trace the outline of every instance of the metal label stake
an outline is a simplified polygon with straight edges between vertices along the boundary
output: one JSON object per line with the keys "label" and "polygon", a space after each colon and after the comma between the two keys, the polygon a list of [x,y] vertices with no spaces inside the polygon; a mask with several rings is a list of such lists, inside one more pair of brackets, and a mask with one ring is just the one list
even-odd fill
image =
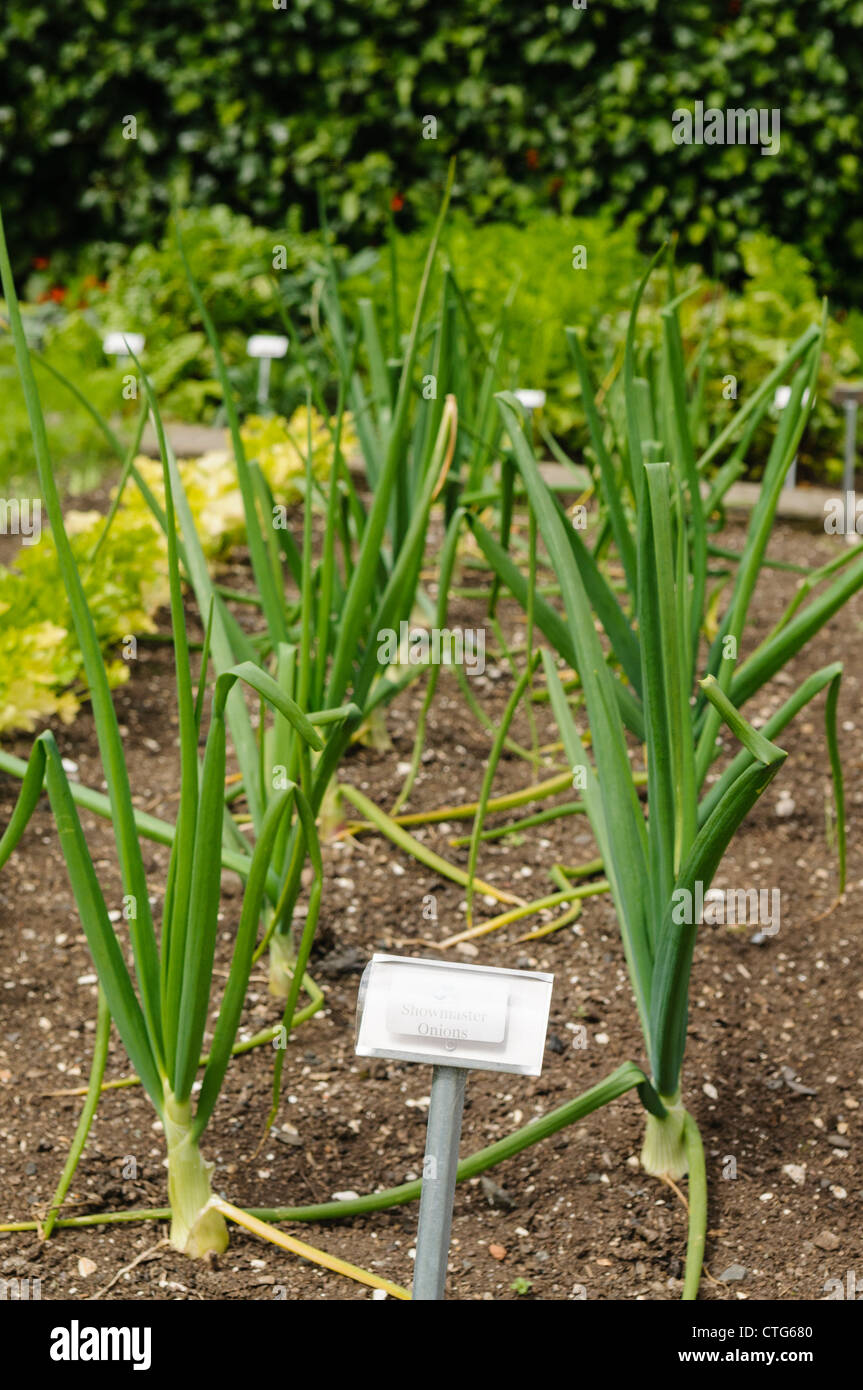
{"label": "metal label stake", "polygon": [[413,1289],[413,1300],[440,1300],[444,1298],[467,1073],[465,1069],[439,1065],[433,1068],[420,1204]]}
{"label": "metal label stake", "polygon": [[553,975],[376,954],[363,973],[358,1000],[357,1055],[433,1064],[421,1193],[413,1294],[415,1300],[431,1301],[444,1299],[467,1071],[477,1069],[540,1076],[550,1004]]}
{"label": "metal label stake", "polygon": [[[855,485],[856,445],[858,408],[863,399],[863,382],[840,382],[834,389],[831,395],[833,403],[843,406],[845,413],[845,434],[843,488],[847,498],[849,493],[853,493]],[[852,517],[851,532],[855,530]],[[846,516],[846,531],[849,529]]]}

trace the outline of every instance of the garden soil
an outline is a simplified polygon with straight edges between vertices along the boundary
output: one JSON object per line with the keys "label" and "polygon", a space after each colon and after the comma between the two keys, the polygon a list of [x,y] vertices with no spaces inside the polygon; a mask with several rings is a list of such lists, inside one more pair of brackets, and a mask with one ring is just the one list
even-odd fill
{"label": "garden soil", "polygon": [[[763,720],[807,673],[839,657],[846,663],[839,712],[849,818],[848,891],[839,904],[822,697],[778,740],[790,757],[735,839],[717,875],[717,886],[781,889],[781,929],[758,943],[751,927],[703,927],[696,945],[683,1095],[703,1131],[709,1182],[709,1218],[702,1300],[819,1300],[863,1277],[863,947],[857,906],[863,879],[863,596],[858,595],[793,665],[745,708]],[[310,968],[326,992],[326,1009],[298,1029],[289,1043],[279,1121],[263,1142],[274,1054],[266,1045],[234,1061],[202,1147],[215,1166],[214,1187],[238,1205],[304,1205],[402,1183],[421,1171],[431,1069],[354,1056],[355,1010],[360,971],[374,950],[418,955],[465,925],[464,895],[375,834],[330,841],[321,928]],[[638,1164],[644,1114],[632,1093],[457,1189],[448,1288],[452,1299],[677,1299],[687,1239],[683,1194],[643,1174]],[[62,1092],[87,1082],[96,1012],[95,980],[47,803],[42,803],[0,880],[0,1185],[3,1220],[38,1219],[51,1199],[83,1102]],[[590,1087],[626,1060],[645,1061],[611,901],[588,899],[579,922],[539,941],[517,941],[538,919],[484,937],[449,958],[554,972],[555,982],[542,1078],[472,1073],[467,1089],[462,1154],[483,1147]],[[224,1257],[194,1263],[165,1244],[166,1225],[152,1222],[57,1231],[47,1244],[34,1233],[0,1235],[0,1278],[39,1278],[42,1299],[369,1299],[371,1291],[235,1229]],[[139,1088],[105,1093],[66,1205],[69,1215],[166,1204],[162,1130]],[[128,684],[115,694],[138,806],[171,819],[177,808],[177,726],[170,646],[142,645]],[[407,810],[474,800],[491,741],[445,673],[431,714],[420,776]],[[547,869],[590,859],[595,852],[586,821],[571,817],[483,846],[478,870],[485,880],[531,899],[552,891]],[[298,1237],[404,1285],[411,1284],[416,1203],[352,1220],[287,1227]],[[386,808],[392,805],[409,758],[422,686],[404,692],[386,716],[391,748],[356,747],[340,774]],[[85,785],[102,786],[92,720],[86,706],[72,727],[58,731],[61,750]],[[811,564],[831,558],[841,540],[785,523],[771,537],[771,556]],[[797,580],[773,569],[762,575],[747,641],[754,646],[780,616]],[[122,904],[110,825],[84,812],[83,822],[109,903]],[[255,971],[242,1026],[248,1035],[279,1018],[261,965]],[[490,718],[498,718],[513,684],[502,662],[472,682]],[[219,955],[225,969],[240,903],[240,881],[225,875]],[[471,824],[453,821],[418,831],[425,844],[464,866],[468,852],[448,843]],[[494,794],[521,789],[534,778],[530,764],[506,754],[495,777]],[[158,915],[168,851],[143,843]],[[484,625],[482,601],[454,600],[450,624]],[[507,636],[523,640],[524,620],[514,605],[502,605]],[[0,776],[0,825],[7,822],[18,787]],[[546,704],[534,705],[540,744],[556,738]],[[122,1077],[129,1069],[114,1035],[107,1075]],[[532,732],[521,710],[512,733],[529,744]],[[733,523],[723,542],[740,547],[744,533]],[[240,559],[226,582],[244,581]],[[28,738],[12,746],[26,757]]]}

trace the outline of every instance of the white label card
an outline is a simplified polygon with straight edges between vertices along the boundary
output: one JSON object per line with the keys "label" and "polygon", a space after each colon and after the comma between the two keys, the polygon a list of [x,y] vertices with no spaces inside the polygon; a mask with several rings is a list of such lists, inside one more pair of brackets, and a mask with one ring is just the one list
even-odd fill
{"label": "white label card", "polygon": [[376,954],[365,970],[359,991],[356,1050],[358,1055],[538,1076],[541,1072],[553,980],[550,974],[450,962]]}

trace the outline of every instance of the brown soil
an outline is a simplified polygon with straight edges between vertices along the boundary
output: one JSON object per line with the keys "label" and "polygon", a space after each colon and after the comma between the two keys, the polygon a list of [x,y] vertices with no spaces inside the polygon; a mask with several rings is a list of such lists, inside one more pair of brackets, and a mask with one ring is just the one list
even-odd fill
{"label": "brown soil", "polygon": [[[711,1200],[703,1299],[822,1299],[826,1280],[863,1272],[863,1046],[860,1035],[863,959],[853,899],[863,879],[859,780],[863,735],[859,711],[863,598],[858,596],[781,679],[751,702],[749,715],[767,715],[807,673],[839,656],[847,663],[839,714],[849,816],[849,893],[835,909],[836,857],[824,842],[830,793],[821,699],[784,736],[790,759],[732,844],[716,883],[782,890],[782,929],[759,946],[748,929],[704,928],[696,949],[683,1098],[702,1126]],[[463,895],[376,836],[328,845],[328,879],[313,971],[326,990],[327,1009],[298,1029],[289,1046],[278,1132],[253,1157],[267,1112],[273,1052],[262,1047],[234,1062],[203,1148],[216,1164],[216,1187],[239,1205],[309,1204],[400,1183],[421,1169],[430,1072],[425,1067],[359,1060],[352,1051],[358,971],[374,949],[421,954],[423,936],[442,938],[464,925]],[[638,1170],[644,1116],[633,1094],[501,1165],[457,1190],[448,1295],[460,1299],[673,1299],[680,1296],[686,1215],[676,1194]],[[47,804],[42,804],[0,880],[0,1165],[4,1220],[33,1219],[49,1203],[79,1112],[80,1100],[51,1094],[87,1081],[96,1007],[94,978]],[[645,1061],[611,905],[590,899],[577,926],[532,944],[515,941],[534,921],[481,940],[464,958],[554,972],[555,983],[545,1071],[539,1080],[473,1073],[468,1088],[461,1152],[470,1153],[589,1087],[625,1060]],[[130,1299],[365,1299],[371,1292],[235,1230],[224,1258],[195,1264],[161,1244],[165,1226],[135,1224],[60,1231],[45,1245],[32,1233],[0,1236],[0,1278],[40,1277],[43,1299],[91,1298],[136,1260],[103,1296]],[[72,1186],[74,1213],[165,1204],[166,1193],[161,1130],[139,1089],[105,1094]],[[176,720],[170,648],[143,646],[130,683],[115,696],[140,806],[169,818],[176,809]],[[474,799],[489,745],[450,676],[443,676],[430,722],[422,771],[409,810]],[[588,859],[594,853],[587,823],[571,817],[483,847],[481,876],[532,898],[549,891],[548,866]],[[417,1205],[350,1221],[289,1227],[301,1238],[403,1284],[410,1284]],[[409,759],[420,690],[406,692],[388,714],[391,750],[356,749],[341,773],[387,808],[401,782],[395,764]],[[103,784],[89,710],[57,737],[87,785]],[[814,562],[834,555],[839,540],[782,524],[774,533],[771,555]],[[109,903],[121,895],[109,825],[85,813],[82,820]],[[768,632],[790,595],[794,577],[772,570],[761,579],[752,641]],[[507,671],[491,668],[474,688],[491,717],[498,715],[512,686]],[[243,1023],[249,1032],[279,1018],[258,968]],[[453,823],[419,832],[425,842],[464,865],[467,851],[449,847],[449,836],[469,828]],[[494,791],[520,788],[533,779],[527,763],[505,756]],[[240,903],[238,880],[225,876],[223,964]],[[145,841],[144,858],[156,896],[164,884],[166,851]],[[480,626],[484,607],[461,601],[451,620]],[[1,777],[0,824],[6,824],[18,787]],[[540,741],[556,737],[545,705],[537,705]],[[108,1075],[129,1071],[115,1037]],[[515,607],[503,607],[507,634],[524,631]],[[747,1271],[737,1282],[715,1282],[734,1264]],[[436,897],[437,924],[422,915],[427,894]],[[587,1028],[587,1048],[571,1046],[576,1026]],[[529,741],[528,723],[521,713],[513,734]],[[791,815],[776,815],[785,793],[795,802]]]}

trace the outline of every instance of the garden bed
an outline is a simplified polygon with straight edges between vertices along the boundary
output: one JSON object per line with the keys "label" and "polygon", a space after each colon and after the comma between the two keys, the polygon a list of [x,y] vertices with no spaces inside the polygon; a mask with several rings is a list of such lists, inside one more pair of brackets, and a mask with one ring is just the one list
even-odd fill
{"label": "garden bed", "polygon": [[[860,1105],[863,1101],[863,1050],[858,1025],[863,963],[853,895],[863,876],[859,837],[863,735],[858,712],[863,667],[859,643],[863,597],[859,594],[746,709],[751,718],[771,711],[805,675],[837,657],[847,663],[840,701],[841,746],[848,791],[849,890],[835,910],[836,856],[824,847],[825,807],[830,797],[821,705],[804,711],[780,740],[790,759],[731,845],[716,881],[783,891],[779,934],[755,946],[751,929],[704,928],[697,944],[683,1097],[703,1129],[710,1189],[704,1298],[820,1299],[826,1282],[862,1265]],[[322,916],[310,969],[326,992],[326,1009],[297,1029],[288,1046],[278,1133],[253,1157],[266,1117],[273,1050],[265,1046],[232,1062],[205,1153],[217,1163],[214,1186],[242,1205],[305,1204],[397,1184],[421,1172],[429,1070],[355,1058],[352,1040],[359,971],[374,949],[417,955],[464,925],[463,889],[437,878],[376,835],[328,844]],[[452,1298],[679,1298],[687,1222],[679,1197],[637,1167],[644,1121],[628,1096],[457,1189],[449,1291]],[[0,882],[0,1081],[8,1098],[0,1122],[7,1220],[32,1219],[49,1203],[82,1102],[48,1094],[87,1081],[96,1008],[95,980],[47,804],[41,805]],[[578,925],[538,942],[514,943],[536,920],[479,940],[462,958],[555,972],[545,1071],[539,1080],[475,1073],[468,1086],[461,1152],[471,1153],[584,1090],[626,1059],[642,1062],[643,1053],[611,902],[589,898]],[[136,1223],[57,1232],[47,1245],[30,1232],[0,1240],[0,1277],[40,1277],[42,1298],[368,1298],[368,1291],[233,1230],[229,1252],[213,1262],[191,1262],[164,1244],[143,1260],[167,1228]],[[106,1093],[72,1187],[75,1214],[165,1204],[164,1145],[149,1104],[138,1089]],[[174,676],[170,647],[143,648],[128,685],[114,694],[134,787],[147,787],[141,808],[170,820],[177,814]],[[489,742],[446,675],[430,714],[425,759],[408,810],[474,800]],[[573,816],[482,847],[478,872],[495,885],[540,896],[551,864],[589,859],[594,851],[587,821]],[[340,1223],[289,1227],[313,1243],[402,1284],[410,1284],[417,1209],[415,1204]],[[422,691],[416,684],[387,713],[392,750],[354,749],[340,774],[388,809],[401,783],[396,764],[409,760]],[[831,559],[842,540],[783,523],[773,530],[770,556],[814,563]],[[85,785],[102,785],[91,714],[86,708],[60,741]],[[761,640],[783,610],[792,582],[787,574],[764,571],[746,642]],[[82,817],[108,902],[121,899],[108,822]],[[279,1019],[258,966],[243,1018],[249,1033]],[[488,715],[499,715],[511,690],[508,673],[489,670],[473,687]],[[239,881],[227,875],[223,895],[223,966],[239,907]],[[532,778],[526,763],[503,757],[493,791],[519,790]],[[465,865],[468,851],[449,848],[456,825],[420,830],[419,839]],[[486,605],[459,600],[449,614],[450,625],[482,626]],[[168,851],[145,842],[144,857],[154,881],[163,881]],[[558,737],[547,706],[535,706],[541,743]],[[5,825],[19,788],[2,778],[0,816]],[[126,1075],[129,1066],[115,1037],[107,1074]],[[524,621],[514,604],[502,606],[507,633]],[[436,895],[438,923],[423,918],[423,896]],[[571,1024],[587,1027],[587,1048],[575,1049]],[[530,735],[521,709],[512,732],[522,742]],[[743,534],[732,524],[722,543],[739,546]],[[790,795],[794,812],[779,817],[775,807]],[[737,1281],[719,1279],[734,1265],[746,1272]]]}

